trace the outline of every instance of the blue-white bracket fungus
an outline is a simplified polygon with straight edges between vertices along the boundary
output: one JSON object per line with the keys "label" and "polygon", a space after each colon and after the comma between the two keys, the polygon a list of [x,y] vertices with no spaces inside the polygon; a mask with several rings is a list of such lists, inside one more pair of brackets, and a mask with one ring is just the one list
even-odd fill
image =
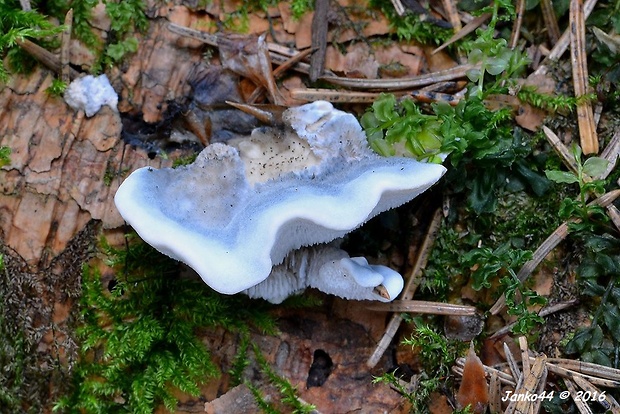
{"label": "blue-white bracket fungus", "polygon": [[175,169],[154,169],[147,167],[136,170],[121,185],[115,197],[116,206],[123,217],[144,240],[160,251],[191,266],[209,286],[221,293],[232,294],[244,291],[252,297],[261,297],[276,303],[308,286],[349,299],[393,300],[402,290],[403,282],[399,274],[387,267],[369,265],[364,258],[350,258],[342,250],[324,246],[296,251],[304,246],[311,246],[340,238],[381,212],[398,206],[414,198],[438,181],[446,170],[442,165],[421,163],[409,158],[381,157],[368,148],[365,135],[354,116],[334,109],[330,103],[320,101],[284,111],[284,128],[267,127],[254,130],[250,137],[210,145],[201,152],[193,164]]}

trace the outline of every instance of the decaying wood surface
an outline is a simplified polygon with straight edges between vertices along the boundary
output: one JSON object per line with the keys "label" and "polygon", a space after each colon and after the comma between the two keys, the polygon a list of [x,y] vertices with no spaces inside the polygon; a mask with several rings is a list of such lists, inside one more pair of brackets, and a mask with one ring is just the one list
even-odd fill
{"label": "decaying wood surface", "polygon": [[[150,161],[145,151],[126,147],[120,138],[122,126],[119,114],[106,106],[90,119],[68,107],[61,98],[51,96],[46,92],[55,74],[40,68],[28,76],[14,76],[0,93],[0,145],[12,148],[11,163],[0,171],[0,228],[3,241],[35,269],[44,268],[90,220],[100,220],[106,228],[116,228],[124,223],[113,205],[113,196],[120,183],[120,174],[147,165],[157,167],[170,165],[172,161],[159,158]],[[142,113],[145,121],[155,122],[161,119],[167,101],[187,94],[190,88],[186,81],[200,58],[200,51],[186,47],[188,42],[167,30],[165,20],[157,20],[150,28],[143,41],[144,46],[131,59],[124,72],[118,71],[111,75],[111,82],[120,93],[119,109],[124,112]],[[189,12],[170,9],[167,17],[174,21],[189,23]]]}
{"label": "decaying wood surface", "polygon": [[[106,73],[119,97],[118,112],[106,106],[91,118],[68,107],[62,98],[50,96],[46,91],[56,74],[42,66],[27,76],[15,75],[0,91],[0,146],[11,147],[11,163],[0,170],[0,241],[10,274],[31,275],[45,296],[34,298],[42,304],[37,317],[41,334],[35,338],[34,346],[54,357],[63,353],[62,365],[76,356],[76,346],[68,326],[75,315],[74,301],[79,294],[80,268],[89,255],[102,227],[109,236],[122,235],[124,222],[114,207],[113,197],[124,176],[137,168],[148,165],[158,168],[171,165],[173,160],[184,154],[180,151],[169,153],[167,160],[161,157],[149,158],[147,151],[124,143],[121,137],[123,117],[130,116],[149,123],[161,122],[170,102],[184,99],[191,93],[190,78],[205,64],[203,60],[204,44],[168,30],[169,23],[188,27],[199,26],[197,14],[183,6],[158,7],[151,4],[147,12],[152,21],[146,34],[139,35],[140,48],[123,65]],[[400,395],[386,384],[373,384],[371,378],[397,366],[396,359],[391,355],[385,356],[373,372],[364,363],[385,330],[385,313],[368,311],[363,305],[328,298],[328,304],[320,309],[280,315],[281,337],[254,335],[253,341],[260,346],[270,364],[300,390],[300,397],[324,413],[347,411],[405,413],[410,409]],[[230,365],[240,340],[227,332],[206,333],[204,340],[224,373]],[[204,412],[204,401],[215,400],[231,388],[228,377],[224,377],[205,386],[202,396],[191,399],[183,395],[177,412]],[[318,349],[325,351],[333,361],[334,367],[323,386],[306,387],[313,354]],[[73,40],[70,59],[73,66],[86,70],[93,62],[93,55]],[[104,31],[110,28],[102,7],[96,7],[94,19],[98,29]],[[402,359],[413,358],[410,349],[404,349]],[[64,378],[54,378],[66,385],[68,373],[61,370]],[[76,239],[81,248],[79,256],[74,254]],[[408,53],[408,57],[419,64],[420,58]],[[39,400],[53,402],[55,394]],[[395,49],[385,54],[404,52]]]}
{"label": "decaying wood surface", "polygon": [[[384,317],[379,314],[367,315],[363,303],[327,298],[323,308],[313,310],[285,311],[277,314],[280,333],[278,337],[253,334],[251,339],[264,353],[268,362],[278,374],[283,375],[296,387],[302,400],[315,406],[320,413],[354,412],[375,413],[379,412],[396,413],[407,413],[410,408],[398,393],[384,385],[372,383],[373,375],[380,375],[387,367],[381,366],[371,372],[365,364],[366,358],[382,334],[385,324]],[[217,331],[206,335],[204,340],[214,353],[215,361],[224,371],[230,368],[238,347],[238,339],[231,333]],[[309,378],[315,350],[322,350],[331,358],[333,366],[319,386],[313,385]],[[204,392],[209,401],[228,391],[228,376],[224,375],[219,382],[212,382]],[[254,376],[266,395],[272,394],[277,401],[277,394],[256,375],[256,368],[253,363],[247,370],[255,372]],[[237,411],[235,406],[227,405],[225,413],[257,412],[261,411]],[[191,399],[186,402],[188,411],[194,405]]]}

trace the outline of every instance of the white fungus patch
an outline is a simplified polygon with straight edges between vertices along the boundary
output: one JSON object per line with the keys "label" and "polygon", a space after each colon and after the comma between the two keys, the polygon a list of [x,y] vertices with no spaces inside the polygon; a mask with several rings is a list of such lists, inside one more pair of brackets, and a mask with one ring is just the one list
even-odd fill
{"label": "white fungus patch", "polygon": [[87,117],[91,117],[99,111],[102,106],[106,105],[117,111],[118,97],[105,74],[96,77],[89,75],[79,78],[71,82],[64,93],[65,102],[72,108],[76,110],[83,110]]}

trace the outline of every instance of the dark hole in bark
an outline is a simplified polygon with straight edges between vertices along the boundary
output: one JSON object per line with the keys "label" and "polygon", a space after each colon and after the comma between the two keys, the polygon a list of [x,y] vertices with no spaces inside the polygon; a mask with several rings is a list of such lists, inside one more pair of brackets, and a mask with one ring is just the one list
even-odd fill
{"label": "dark hole in bark", "polygon": [[319,387],[323,385],[333,370],[333,362],[328,353],[321,349],[318,349],[314,352],[312,365],[310,367],[306,384],[307,388],[314,387]]}

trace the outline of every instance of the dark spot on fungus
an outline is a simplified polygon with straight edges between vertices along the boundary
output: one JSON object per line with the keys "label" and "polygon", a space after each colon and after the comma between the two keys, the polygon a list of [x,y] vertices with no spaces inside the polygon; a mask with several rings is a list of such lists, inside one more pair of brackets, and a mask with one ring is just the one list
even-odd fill
{"label": "dark spot on fungus", "polygon": [[321,349],[314,350],[313,360],[308,375],[306,385],[307,388],[322,386],[327,380],[333,369],[333,363],[328,353]]}

